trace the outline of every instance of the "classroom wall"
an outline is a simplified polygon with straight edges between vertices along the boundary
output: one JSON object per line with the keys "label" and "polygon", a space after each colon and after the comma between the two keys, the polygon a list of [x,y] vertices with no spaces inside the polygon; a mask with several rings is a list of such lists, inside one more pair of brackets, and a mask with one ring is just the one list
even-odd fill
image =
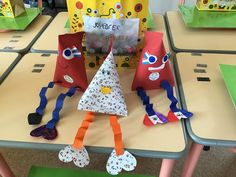
{"label": "classroom wall", "polygon": [[[165,14],[166,11],[175,10],[177,10],[178,2],[180,0],[149,0],[149,5],[152,11],[152,12],[156,13]],[[189,5],[189,4],[193,4],[197,1],[195,0],[185,0],[185,3]]]}

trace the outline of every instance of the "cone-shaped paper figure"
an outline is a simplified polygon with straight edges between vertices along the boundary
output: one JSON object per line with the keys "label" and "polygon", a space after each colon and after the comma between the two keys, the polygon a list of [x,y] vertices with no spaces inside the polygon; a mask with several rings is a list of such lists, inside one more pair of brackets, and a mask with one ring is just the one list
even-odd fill
{"label": "cone-shaped paper figure", "polygon": [[81,110],[96,112],[114,115],[127,116],[127,108],[123,94],[121,88],[119,78],[119,76],[116,69],[116,66],[112,52],[111,51],[100,68],[97,72],[84,94],[79,102],[78,109]]}
{"label": "cone-shaped paper figure", "polygon": [[166,53],[162,39],[162,33],[154,32],[146,32],[145,35],[145,46],[141,55],[141,56],[135,75],[132,86],[132,90],[136,90],[138,87],[142,87],[146,90],[155,89],[159,89],[160,87],[160,82],[164,80],[167,80],[172,86],[174,85],[174,81],[172,73],[168,59],[169,59],[170,55],[171,54],[166,54]]}
{"label": "cone-shaped paper figure", "polygon": [[9,17],[13,18],[18,16],[25,12],[25,9],[23,0],[2,0],[2,13],[5,17]]}
{"label": "cone-shaped paper figure", "polygon": [[70,34],[60,35],[59,38],[58,54],[56,67],[54,75],[54,82],[60,82],[59,84],[65,87],[71,88],[72,87],[78,87],[78,90],[86,91],[88,85],[87,76],[86,74],[84,58],[82,48],[82,44],[83,32],[78,32],[80,33]]}

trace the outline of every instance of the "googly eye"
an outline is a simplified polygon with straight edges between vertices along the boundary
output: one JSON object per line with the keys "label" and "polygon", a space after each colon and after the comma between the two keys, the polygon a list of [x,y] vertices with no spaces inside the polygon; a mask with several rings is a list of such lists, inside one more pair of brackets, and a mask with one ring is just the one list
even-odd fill
{"label": "googly eye", "polygon": [[98,15],[98,10],[94,10],[93,13],[96,15]]}
{"label": "googly eye", "polygon": [[90,9],[89,7],[87,10],[88,13],[91,13],[92,11],[91,7]]}
{"label": "googly eye", "polygon": [[135,12],[141,12],[143,8],[143,5],[140,3],[139,3],[135,5]]}
{"label": "googly eye", "polygon": [[167,53],[162,59],[162,63],[166,63],[169,59],[171,55],[171,53]]}
{"label": "googly eye", "polygon": [[72,59],[74,56],[70,48],[67,48],[63,50],[63,57],[68,60]]}
{"label": "googly eye", "polygon": [[115,4],[115,9],[118,11],[122,10],[122,4],[119,2]]}

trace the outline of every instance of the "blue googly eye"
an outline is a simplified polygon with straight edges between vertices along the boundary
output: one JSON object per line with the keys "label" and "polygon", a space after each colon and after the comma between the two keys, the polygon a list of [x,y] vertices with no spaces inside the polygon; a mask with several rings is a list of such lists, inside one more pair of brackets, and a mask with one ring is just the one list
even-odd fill
{"label": "blue googly eye", "polygon": [[63,57],[68,60],[72,59],[74,56],[71,50],[72,49],[66,48],[68,49],[64,49],[63,52]]}
{"label": "blue googly eye", "polygon": [[171,53],[167,53],[162,59],[162,62],[165,63],[168,61],[171,55]]}

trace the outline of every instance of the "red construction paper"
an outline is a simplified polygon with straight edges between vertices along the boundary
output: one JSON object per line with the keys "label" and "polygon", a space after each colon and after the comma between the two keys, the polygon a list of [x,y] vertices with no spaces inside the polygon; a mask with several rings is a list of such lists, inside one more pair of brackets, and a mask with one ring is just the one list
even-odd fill
{"label": "red construction paper", "polygon": [[[166,53],[162,39],[163,35],[162,33],[148,31],[146,32],[145,33],[145,46],[141,55],[136,71],[132,86],[132,90],[137,90],[135,89],[142,86],[145,90],[158,89],[160,88],[160,82],[164,80],[168,80],[170,82],[171,86],[174,86],[174,81],[172,72],[170,66],[169,61],[166,63],[164,68],[159,70],[155,71],[155,73],[158,72],[159,73],[159,77],[157,80],[153,80],[149,79],[150,74],[154,73],[153,71],[149,71],[148,68],[150,67],[154,67],[156,68],[161,66],[162,64],[162,59],[166,54]],[[145,59],[145,54],[147,53],[151,56],[156,56],[158,61],[153,64],[142,64]]]}
{"label": "red construction paper", "polygon": [[[56,82],[60,82],[59,84],[64,87],[69,87],[67,88],[74,87],[79,87],[78,90],[83,91],[87,90],[88,84],[86,72],[82,46],[82,40],[84,33],[82,32],[78,32],[80,33],[71,34],[59,35],[58,54],[57,61],[54,76],[54,81]],[[74,49],[76,48],[80,53],[81,51],[81,55],[79,57],[77,56],[73,56],[72,54],[73,57],[69,59],[64,57],[63,53],[65,49]]]}

